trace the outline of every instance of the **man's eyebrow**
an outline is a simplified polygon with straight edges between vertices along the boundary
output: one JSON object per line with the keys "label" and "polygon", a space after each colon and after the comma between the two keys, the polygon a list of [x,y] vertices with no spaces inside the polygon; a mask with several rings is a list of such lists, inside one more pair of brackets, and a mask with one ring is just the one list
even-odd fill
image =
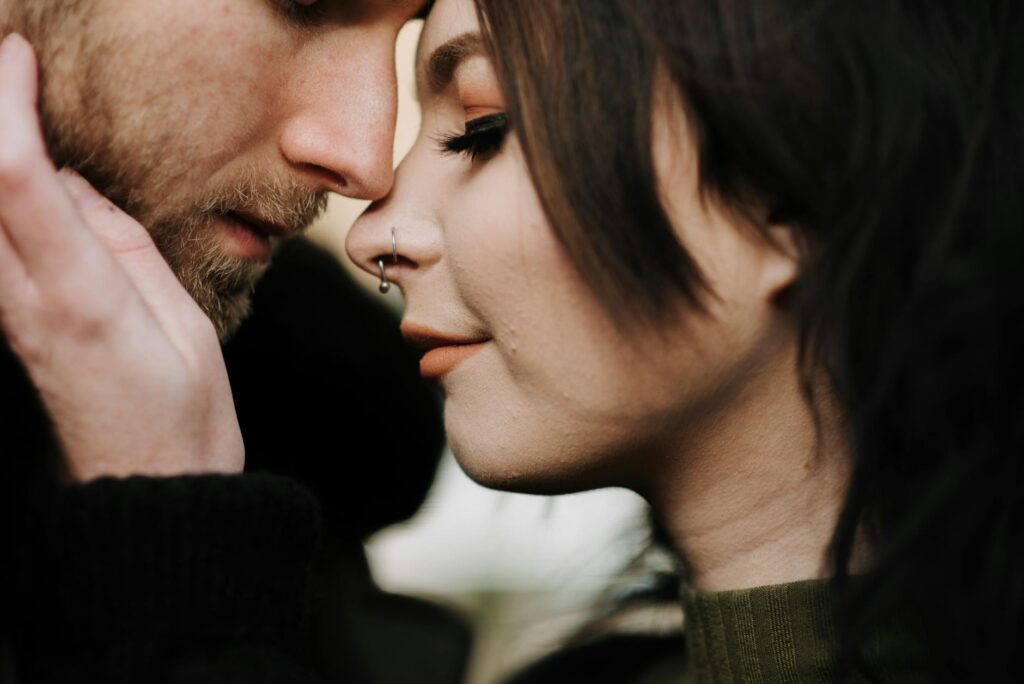
{"label": "man's eyebrow", "polygon": [[473,56],[485,54],[484,43],[480,32],[466,32],[449,40],[434,50],[426,61],[426,79],[431,92],[436,94],[442,91],[449,85],[458,66],[465,60]]}

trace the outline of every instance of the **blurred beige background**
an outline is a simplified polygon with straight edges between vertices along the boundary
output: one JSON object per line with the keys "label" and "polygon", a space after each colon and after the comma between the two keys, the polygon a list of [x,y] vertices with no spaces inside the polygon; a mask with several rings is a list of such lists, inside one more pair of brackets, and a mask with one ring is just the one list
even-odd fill
{"label": "blurred beige background", "polygon": [[[476,645],[466,684],[492,684],[505,675],[558,645],[561,639],[585,620],[595,595],[615,577],[627,560],[639,551],[644,527],[642,502],[630,492],[609,490],[562,497],[538,497],[501,493],[482,488],[468,479],[447,453],[433,489],[421,512],[411,522],[385,530],[370,541],[368,552],[374,573],[383,589],[427,598],[459,607],[475,623]],[[419,123],[419,110],[414,94],[413,63],[421,22],[414,22],[404,29],[398,42],[399,106],[395,159],[397,163],[415,141]],[[377,296],[377,278],[353,268],[344,255],[344,242],[348,229],[367,203],[333,196],[328,213],[312,232],[313,239],[334,251],[362,283]],[[401,295],[393,290],[386,300],[400,310]]]}

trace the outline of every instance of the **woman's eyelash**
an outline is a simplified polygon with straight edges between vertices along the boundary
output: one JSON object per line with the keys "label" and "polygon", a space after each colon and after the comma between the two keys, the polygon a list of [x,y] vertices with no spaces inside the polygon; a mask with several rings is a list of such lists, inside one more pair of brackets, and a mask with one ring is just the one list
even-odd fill
{"label": "woman's eyelash", "polygon": [[473,161],[489,159],[500,150],[508,131],[508,124],[507,117],[503,112],[477,118],[466,123],[464,133],[455,133],[442,136],[438,141],[439,147],[442,154],[456,155],[466,155]]}

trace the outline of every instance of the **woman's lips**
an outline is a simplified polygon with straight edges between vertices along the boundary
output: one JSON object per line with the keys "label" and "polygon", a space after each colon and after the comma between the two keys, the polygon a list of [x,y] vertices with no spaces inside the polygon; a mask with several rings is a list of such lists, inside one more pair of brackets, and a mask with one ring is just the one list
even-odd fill
{"label": "woman's lips", "polygon": [[480,343],[453,345],[434,348],[424,354],[420,361],[420,370],[421,376],[427,379],[436,380],[442,378],[465,360],[479,351],[485,346],[486,342],[478,342]]}
{"label": "woman's lips", "polygon": [[415,324],[403,323],[401,328],[402,334],[408,344],[424,352],[420,362],[421,376],[427,379],[437,380],[445,376],[464,361],[482,349],[491,339],[483,337],[470,337],[453,335]]}

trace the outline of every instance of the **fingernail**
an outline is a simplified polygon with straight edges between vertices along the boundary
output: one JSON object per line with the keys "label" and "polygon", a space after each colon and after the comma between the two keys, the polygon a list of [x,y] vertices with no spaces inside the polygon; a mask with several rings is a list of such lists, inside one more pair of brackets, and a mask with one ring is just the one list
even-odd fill
{"label": "fingernail", "polygon": [[18,41],[25,41],[18,33],[9,33],[0,44],[0,61],[6,61],[7,57],[15,50],[18,48]]}
{"label": "fingernail", "polygon": [[72,198],[79,206],[86,207],[90,206],[105,199],[89,182],[73,169],[69,167],[62,167],[58,173],[66,189]]}

